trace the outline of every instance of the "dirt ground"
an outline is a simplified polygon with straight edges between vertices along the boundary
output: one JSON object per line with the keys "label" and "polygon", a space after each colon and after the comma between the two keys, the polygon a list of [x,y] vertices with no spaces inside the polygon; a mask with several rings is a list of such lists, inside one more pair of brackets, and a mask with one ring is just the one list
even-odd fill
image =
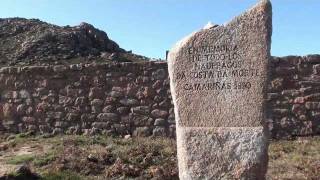
{"label": "dirt ground", "polygon": [[[34,172],[40,175],[44,179],[52,180],[57,179],[163,179],[178,179],[178,174],[175,141],[171,139],[151,138],[114,138],[99,136],[92,137],[80,136],[63,136],[49,137],[33,136],[25,134],[21,134],[14,136],[0,136],[0,177],[4,174],[10,174],[14,175],[16,168],[22,164],[29,167]],[[269,150],[269,167],[267,178],[271,180],[290,179],[312,179],[316,180],[320,179],[320,137],[313,137],[309,138],[300,138],[293,141],[272,141]]]}

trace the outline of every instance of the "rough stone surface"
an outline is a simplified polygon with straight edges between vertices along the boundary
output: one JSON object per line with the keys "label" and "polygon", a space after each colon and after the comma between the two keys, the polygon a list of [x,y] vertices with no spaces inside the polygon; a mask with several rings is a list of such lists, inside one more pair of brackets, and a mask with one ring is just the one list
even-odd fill
{"label": "rough stone surface", "polygon": [[268,167],[260,162],[267,162],[267,144],[265,143],[267,140],[262,128],[258,127],[242,128],[227,128],[192,127],[188,128],[178,128],[177,139],[178,143],[179,165],[180,179],[245,179],[256,180],[264,179],[264,176]]}
{"label": "rough stone surface", "polygon": [[253,8],[224,25],[206,28],[192,34],[181,41],[170,51],[168,65],[170,80],[170,86],[175,107],[177,134],[179,173],[180,179],[264,179],[267,167],[267,152],[268,144],[266,120],[265,98],[267,93],[268,67],[269,67],[272,26],[271,2],[263,0]]}
{"label": "rough stone surface", "polygon": [[[173,96],[178,97],[175,104],[179,107],[177,113],[180,115],[178,123],[183,126],[228,126],[232,127],[237,126],[261,126],[262,122],[256,120],[262,120],[263,114],[262,108],[263,98],[262,94],[266,85],[267,71],[265,71],[270,57],[271,14],[269,5],[260,5],[235,19],[226,25],[200,31],[193,34],[180,42],[172,50],[169,55],[169,71],[173,87]],[[207,120],[216,117],[211,121]],[[242,108],[235,108],[235,106]]]}

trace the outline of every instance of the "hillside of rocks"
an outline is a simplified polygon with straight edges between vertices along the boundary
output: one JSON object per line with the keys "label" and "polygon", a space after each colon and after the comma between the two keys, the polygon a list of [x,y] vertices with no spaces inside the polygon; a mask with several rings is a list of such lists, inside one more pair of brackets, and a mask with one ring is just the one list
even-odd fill
{"label": "hillside of rocks", "polygon": [[64,26],[62,27],[44,22],[37,19],[11,18],[0,19],[0,66],[11,65],[43,65],[50,64],[73,63],[93,61],[101,62],[110,61],[123,61],[128,62],[135,61],[145,61],[150,59],[145,57],[133,54],[131,51],[127,51],[123,49],[114,41],[110,39],[106,33],[87,23],[81,23],[80,25],[72,27],[70,26]]}

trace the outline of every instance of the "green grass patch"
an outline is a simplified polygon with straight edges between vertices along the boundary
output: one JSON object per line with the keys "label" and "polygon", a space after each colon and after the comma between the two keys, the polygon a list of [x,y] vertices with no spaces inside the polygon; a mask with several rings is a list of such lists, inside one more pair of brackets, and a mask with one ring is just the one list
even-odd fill
{"label": "green grass patch", "polygon": [[51,152],[52,153],[48,153],[43,156],[35,158],[32,162],[34,165],[39,167],[44,166],[55,160],[57,157],[55,153]]}
{"label": "green grass patch", "polygon": [[62,171],[60,172],[52,172],[44,173],[42,176],[41,180],[84,180],[87,179],[81,176],[76,173],[68,171]]}
{"label": "green grass patch", "polygon": [[7,160],[7,164],[11,164],[16,165],[26,163],[33,161],[35,157],[33,156],[35,155],[18,155],[20,156],[15,156],[10,158],[10,159]]}

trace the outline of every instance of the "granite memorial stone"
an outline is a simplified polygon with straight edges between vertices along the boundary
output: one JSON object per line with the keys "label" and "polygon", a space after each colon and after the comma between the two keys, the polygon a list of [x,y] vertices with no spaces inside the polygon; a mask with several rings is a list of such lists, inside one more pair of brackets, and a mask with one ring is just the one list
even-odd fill
{"label": "granite memorial stone", "polygon": [[268,77],[268,64],[270,57],[270,51],[272,28],[272,12],[271,3],[267,0],[262,0],[254,7],[226,24],[221,26],[209,24],[203,29],[190,35],[179,42],[171,50],[168,56],[168,66],[170,78],[170,85],[174,103],[176,119],[179,173],[180,179],[265,179],[265,174],[267,170],[268,154],[267,156],[268,144],[267,128],[265,121],[265,100]]}

